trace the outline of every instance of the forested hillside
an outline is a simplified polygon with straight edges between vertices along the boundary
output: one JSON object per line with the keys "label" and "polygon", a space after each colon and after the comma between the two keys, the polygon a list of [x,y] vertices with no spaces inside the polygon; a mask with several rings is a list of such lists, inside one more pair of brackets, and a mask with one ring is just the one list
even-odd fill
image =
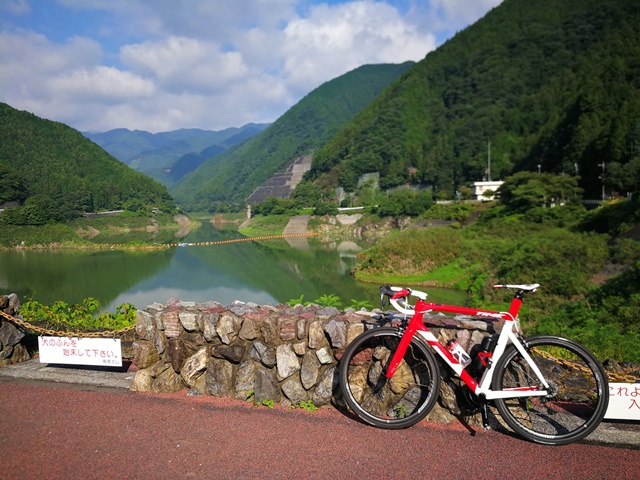
{"label": "forested hillside", "polygon": [[432,186],[443,197],[452,197],[457,189],[486,175],[490,142],[491,179],[496,180],[521,170],[579,175],[587,198],[601,198],[603,164],[607,193],[640,192],[640,27],[640,1],[621,0],[505,0],[499,7],[428,55],[359,115],[352,123],[316,154],[308,178],[327,187],[335,187],[336,181],[348,190],[354,190],[359,176],[368,172],[380,172],[380,185],[384,188],[409,182]]}
{"label": "forested hillside", "polygon": [[134,211],[157,207],[166,211],[174,210],[173,200],[164,186],[126,166],[72,128],[60,123],[42,119],[30,113],[14,109],[8,105],[0,103],[0,205],[7,203],[18,206],[5,209],[1,219],[3,223],[36,225],[52,221],[66,220],[88,212],[125,208]]}
{"label": "forested hillside", "polygon": [[328,141],[361,110],[373,100],[387,86],[411,67],[414,62],[408,62],[400,65],[372,65],[364,66],[322,85],[308,95],[265,130],[241,145],[210,159],[171,189],[177,201],[188,208],[205,210],[214,209],[218,203],[241,203],[258,186],[284,165],[296,157],[316,150]]}

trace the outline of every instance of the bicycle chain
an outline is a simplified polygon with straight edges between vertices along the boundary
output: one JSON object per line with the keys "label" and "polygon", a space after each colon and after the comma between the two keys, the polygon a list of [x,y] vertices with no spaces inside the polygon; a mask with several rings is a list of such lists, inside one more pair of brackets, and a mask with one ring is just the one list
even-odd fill
{"label": "bicycle chain", "polygon": [[0,315],[9,321],[26,329],[34,331],[34,332],[51,336],[71,337],[84,338],[107,338],[117,336],[126,333],[135,329],[135,324],[118,330],[108,330],[97,332],[81,332],[59,331],[44,328],[33,325],[18,318],[10,315],[0,310]]}

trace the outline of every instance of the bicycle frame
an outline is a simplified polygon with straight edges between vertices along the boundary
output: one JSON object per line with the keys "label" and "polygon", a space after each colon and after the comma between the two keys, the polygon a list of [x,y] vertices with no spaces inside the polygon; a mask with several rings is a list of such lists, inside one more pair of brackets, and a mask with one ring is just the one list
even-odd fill
{"label": "bicycle frame", "polygon": [[[519,335],[516,320],[523,299],[524,291],[520,289],[513,298],[508,312],[500,312],[456,306],[435,304],[418,299],[414,311],[396,351],[391,360],[386,373],[386,378],[391,379],[402,360],[411,341],[416,334],[430,346],[459,377],[475,395],[482,399],[489,400],[504,398],[543,396],[547,395],[549,386],[542,373],[530,357],[523,345]],[[442,345],[429,329],[424,325],[423,318],[424,314],[431,311],[454,313],[504,320],[504,325],[500,333],[496,346],[489,362],[480,380],[476,381],[454,357],[448,349]],[[534,387],[524,387],[505,389],[497,391],[491,389],[494,370],[492,367],[503,354],[510,340],[514,345],[543,385],[545,390]],[[408,297],[412,292],[407,289],[403,289],[394,294],[391,298],[392,304],[399,299]]]}

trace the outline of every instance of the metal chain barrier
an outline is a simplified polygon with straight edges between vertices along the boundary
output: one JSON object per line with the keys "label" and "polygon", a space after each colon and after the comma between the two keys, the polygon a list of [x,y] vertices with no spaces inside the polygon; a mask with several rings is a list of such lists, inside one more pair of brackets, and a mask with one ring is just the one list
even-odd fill
{"label": "metal chain barrier", "polygon": [[0,315],[9,321],[24,328],[40,334],[44,334],[50,336],[73,337],[82,338],[108,338],[117,336],[126,333],[135,329],[135,324],[118,330],[108,330],[97,332],[81,332],[59,331],[40,327],[33,325],[18,318],[10,315],[0,310]]}
{"label": "metal chain barrier", "polygon": [[[131,331],[135,329],[135,324],[118,330],[108,330],[97,332],[81,332],[59,331],[44,328],[33,325],[18,318],[10,315],[0,310],[0,316],[13,323],[34,332],[51,336],[55,336],[85,338],[108,338],[117,336]],[[540,350],[534,347],[532,351],[541,356],[553,360],[557,363],[570,367],[576,368],[588,374],[591,370],[577,362],[565,359],[557,358],[551,354]],[[631,383],[635,383],[638,379],[636,376],[624,373],[613,372],[607,371],[606,373],[610,382]]]}
{"label": "metal chain barrier", "polygon": [[[544,358],[550,359],[561,365],[576,368],[589,375],[590,370],[586,367],[575,361],[558,358],[547,352],[538,349],[534,347],[532,351]],[[615,383],[635,383],[638,379],[636,376],[624,373],[605,371],[610,382]]]}

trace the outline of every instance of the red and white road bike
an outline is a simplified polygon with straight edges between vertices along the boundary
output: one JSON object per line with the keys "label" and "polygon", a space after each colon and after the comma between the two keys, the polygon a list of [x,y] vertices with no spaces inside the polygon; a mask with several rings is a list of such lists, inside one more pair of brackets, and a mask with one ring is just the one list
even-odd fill
{"label": "red and white road bike", "polygon": [[[508,313],[426,302],[427,294],[417,290],[387,286],[381,287],[381,301],[388,297],[394,308],[405,315],[399,326],[379,327],[366,331],[351,342],[340,361],[340,384],[346,403],[360,419],[379,428],[396,429],[411,427],[425,417],[434,406],[439,394],[441,378],[440,365],[448,366],[462,382],[465,397],[481,410],[484,428],[489,428],[488,405],[494,405],[506,424],[515,432],[528,440],[543,444],[562,445],[582,439],[591,433],[602,420],[608,405],[608,381],[601,364],[586,348],[571,340],[554,336],[538,336],[523,338],[519,326],[518,313],[526,293],[536,291],[538,284],[494,286],[515,291]],[[489,336],[469,353],[444,346],[425,325],[423,316],[429,312],[453,313],[504,321],[500,334]],[[410,296],[417,297],[414,307],[407,302]]]}

